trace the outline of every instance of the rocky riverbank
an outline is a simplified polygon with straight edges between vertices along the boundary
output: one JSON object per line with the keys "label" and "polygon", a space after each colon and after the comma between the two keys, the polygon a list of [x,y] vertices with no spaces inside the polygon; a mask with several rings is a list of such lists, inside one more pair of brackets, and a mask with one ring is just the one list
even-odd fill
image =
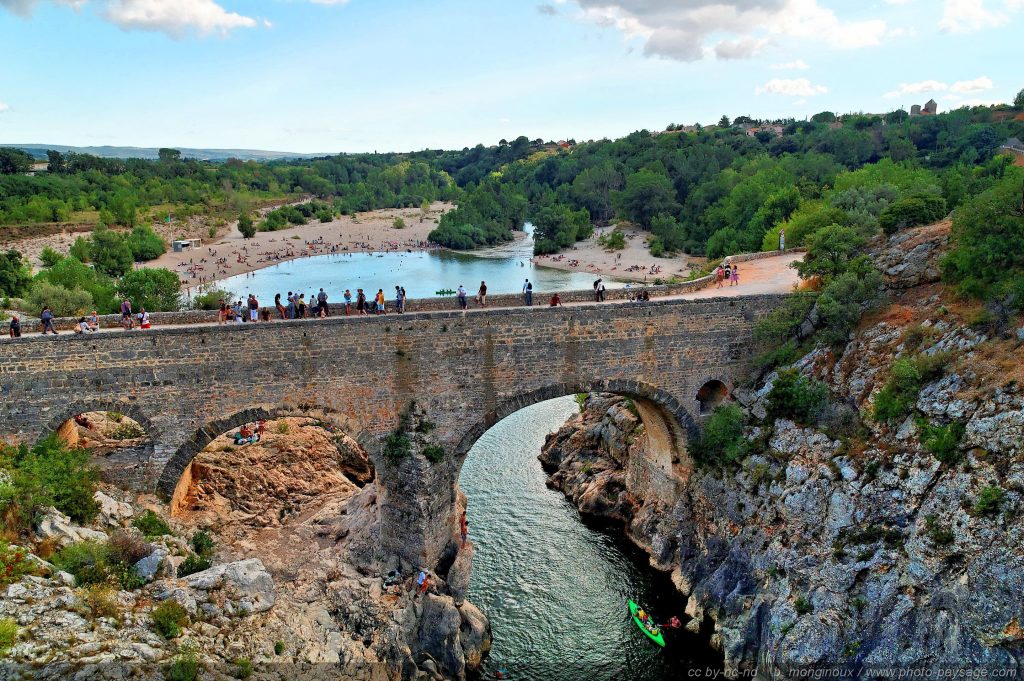
{"label": "rocky riverbank", "polygon": [[[653,566],[668,573],[687,600],[691,629],[713,620],[713,644],[724,651],[727,670],[781,678],[807,668],[838,667],[863,673],[882,668],[999,667],[1020,670],[1024,662],[1024,557],[1021,506],[1024,490],[1024,381],[1019,360],[1023,349],[1019,319],[1001,320],[983,310],[959,308],[935,282],[947,230],[932,227],[901,234],[876,248],[874,256],[888,281],[890,305],[864,319],[843,350],[814,349],[792,365],[801,375],[827,385],[827,397],[806,423],[770,416],[778,372],[733,395],[743,409],[747,446],[736,464],[699,462],[691,475],[677,479],[677,492],[669,503],[633,486],[628,472],[631,457],[643,456],[647,445],[643,425],[629,399],[591,394],[582,413],[549,438],[540,459],[551,474],[549,484],[563,491],[583,512],[623,522],[629,537],[649,554]],[[906,399],[906,412],[885,420],[877,416],[895,397]]]}
{"label": "rocky riverbank", "polygon": [[[491,643],[487,619],[440,575],[430,575],[429,587],[419,594],[414,575],[383,574],[376,562],[377,494],[365,453],[346,435],[330,432],[311,419],[284,419],[270,424],[263,442],[240,448],[220,437],[197,458],[175,514],[154,497],[133,495],[105,484],[96,495],[101,511],[94,525],[82,528],[57,512],[48,513],[19,545],[33,566],[2,589],[0,616],[16,622],[16,640],[0,662],[0,678],[191,678],[189,670],[209,678],[312,679],[344,678],[372,680],[461,678],[480,664]],[[96,547],[97,562],[120,566],[109,579],[96,579],[89,569],[62,571],[70,545]],[[467,572],[472,550],[468,547],[458,561]],[[461,579],[453,567],[447,578]]]}

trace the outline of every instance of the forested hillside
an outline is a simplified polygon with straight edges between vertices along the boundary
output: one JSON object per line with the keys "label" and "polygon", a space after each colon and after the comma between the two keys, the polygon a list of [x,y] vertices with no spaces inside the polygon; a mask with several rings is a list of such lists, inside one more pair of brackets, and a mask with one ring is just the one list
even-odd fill
{"label": "forested hillside", "polygon": [[[860,245],[876,234],[940,220],[955,210],[954,235],[958,246],[946,264],[947,277],[967,295],[989,297],[1013,287],[1024,264],[1024,173],[1001,148],[1011,139],[1024,137],[1024,96],[1018,96],[1015,106],[965,108],[944,114],[911,117],[902,110],[880,116],[819,114],[807,121],[756,121],[744,116],[706,129],[671,126],[660,134],[640,130],[622,139],[558,144],[525,138],[455,151],[343,155],[311,160],[206,162],[185,158],[175,149],[162,149],[157,160],[101,158],[84,154],[49,151],[47,168],[33,170],[33,158],[17,149],[0,148],[0,235],[10,242],[15,235],[44,234],[73,224],[98,226],[100,231],[76,244],[70,256],[80,264],[92,262],[100,276],[119,277],[130,269],[131,259],[148,260],[163,251],[139,224],[173,215],[177,220],[197,215],[221,223],[239,218],[243,235],[378,208],[419,207],[438,200],[458,203],[457,209],[445,213],[430,238],[442,245],[461,250],[508,241],[527,219],[536,225],[536,252],[553,253],[593,234],[593,226],[627,222],[649,232],[648,246],[655,256],[683,252],[717,258],[730,253],[776,248],[784,228],[787,246],[800,246],[830,234]],[[14,250],[7,255],[0,295],[21,296],[29,289],[28,267]],[[282,208],[257,223],[251,215],[255,208],[313,196],[315,201]],[[79,280],[85,273],[75,265],[76,275],[58,285],[88,289]],[[69,266],[50,253],[53,265]],[[110,298],[94,291],[93,300]]]}

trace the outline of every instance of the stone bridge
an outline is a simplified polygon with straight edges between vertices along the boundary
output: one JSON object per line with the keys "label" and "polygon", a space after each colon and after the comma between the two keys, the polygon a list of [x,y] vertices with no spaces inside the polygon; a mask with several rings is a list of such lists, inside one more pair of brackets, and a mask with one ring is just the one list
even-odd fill
{"label": "stone bridge", "polygon": [[[500,419],[532,403],[584,391],[604,391],[634,397],[653,445],[652,473],[683,481],[692,467],[686,445],[698,431],[702,408],[719,399],[749,367],[753,326],[780,303],[783,296],[761,296],[579,305],[571,307],[432,312],[374,317],[348,317],[240,326],[171,326],[147,332],[28,338],[0,342],[0,435],[30,443],[55,431],[72,416],[89,411],[120,411],[138,421],[150,434],[153,446],[138,451],[119,473],[122,485],[171,497],[194,457],[214,438],[256,418],[292,415],[315,416],[343,428],[366,448],[378,474],[382,557],[389,563],[436,565],[450,546],[456,511],[456,484],[464,458],[477,438]],[[412,455],[394,461],[383,442],[400,424],[414,402],[420,421],[428,420],[434,427],[416,437]],[[445,457],[431,464],[419,451],[426,444],[443,447]]]}

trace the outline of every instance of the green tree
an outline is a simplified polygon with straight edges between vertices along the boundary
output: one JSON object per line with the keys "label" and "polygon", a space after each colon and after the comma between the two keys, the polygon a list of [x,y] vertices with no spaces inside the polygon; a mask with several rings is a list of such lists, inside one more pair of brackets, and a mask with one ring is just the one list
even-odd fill
{"label": "green tree", "polygon": [[1014,108],[1020,110],[1024,110],[1024,89],[1021,89],[1016,95],[1013,101]]}
{"label": "green tree", "polygon": [[622,177],[615,169],[612,162],[608,161],[598,166],[586,169],[576,176],[572,186],[576,202],[586,208],[590,213],[592,220],[598,222],[605,222],[613,217],[613,204],[612,200],[613,192],[621,188],[622,184]]}
{"label": "green tree", "polygon": [[50,246],[45,246],[40,254],[39,258],[45,268],[52,267],[62,260],[64,256]]}
{"label": "green tree", "polygon": [[37,314],[45,306],[49,306],[54,314],[59,317],[70,317],[82,315],[90,311],[93,306],[92,296],[85,290],[70,290],[58,285],[52,284],[46,281],[38,281],[32,287],[25,299],[27,308],[26,312]]}
{"label": "green tree", "polygon": [[83,263],[87,263],[92,261],[92,250],[91,241],[85,237],[79,235],[70,248],[69,254]]}
{"label": "green tree", "polygon": [[47,169],[49,173],[56,174],[60,174],[66,172],[67,166],[64,155],[57,151],[53,150],[47,150],[48,164]]}
{"label": "green tree", "polygon": [[254,237],[256,233],[256,226],[251,216],[247,213],[243,213],[239,215],[238,224],[238,229],[244,238],[249,239]]}
{"label": "green tree", "polygon": [[835,122],[837,118],[834,112],[828,111],[823,111],[816,114],[811,117],[811,121],[817,123],[830,123]]}
{"label": "green tree", "polygon": [[818,276],[826,280],[839,275],[846,271],[848,263],[867,240],[851,228],[838,225],[831,225],[812,234],[806,239],[807,253],[803,260],[794,264],[803,279]]}
{"label": "green tree", "polygon": [[33,157],[19,149],[7,147],[0,147],[0,175],[22,174],[27,173],[31,170],[33,162]]}
{"label": "green tree", "polygon": [[665,214],[670,215],[680,210],[672,182],[666,175],[645,169],[627,177],[625,189],[619,193],[618,200],[621,211],[624,217],[639,224],[646,229],[650,229],[654,216]]}
{"label": "green tree", "polygon": [[125,238],[136,262],[143,262],[155,259],[166,252],[166,245],[163,239],[149,225],[141,225],[134,228],[130,234]]}
{"label": "green tree", "polygon": [[131,270],[134,262],[134,258],[131,249],[122,235],[106,228],[94,230],[91,238],[90,251],[91,260],[99,271],[111,277],[120,277]]}
{"label": "green tree", "polygon": [[31,270],[20,252],[12,249],[0,255],[0,295],[7,297],[17,297],[22,295],[28,287],[31,280]]}
{"label": "green tree", "polygon": [[173,148],[162,148],[158,150],[158,157],[160,162],[165,163],[181,162],[181,151]]}
{"label": "green tree", "polygon": [[664,251],[671,252],[676,252],[682,249],[685,241],[686,235],[683,225],[673,216],[662,214],[654,217],[651,222],[651,230],[653,235],[658,238]]}
{"label": "green tree", "polygon": [[952,234],[954,247],[943,263],[944,277],[958,286],[958,291],[963,295],[979,298],[1009,294],[1014,295],[1014,306],[1024,309],[1024,240],[1024,169],[1011,168],[999,184],[960,205],[954,216]]}
{"label": "green tree", "polygon": [[118,192],[111,201],[109,208],[111,212],[114,224],[130,227],[135,227],[137,220],[137,209],[135,198],[127,192]]}
{"label": "green tree", "polygon": [[731,122],[727,115],[723,115],[718,122],[718,126],[723,128],[727,128],[731,126]]}
{"label": "green tree", "polygon": [[152,268],[146,268],[130,271],[118,283],[117,288],[119,295],[132,299],[135,309],[144,307],[148,311],[174,311],[180,309],[180,282],[176,273],[165,269]]}
{"label": "green tree", "polygon": [[113,280],[83,263],[75,257],[71,256],[64,258],[53,266],[37,275],[36,282],[44,281],[71,291],[86,291],[91,295],[94,309],[104,314],[117,312],[117,302],[115,298],[115,289]]}

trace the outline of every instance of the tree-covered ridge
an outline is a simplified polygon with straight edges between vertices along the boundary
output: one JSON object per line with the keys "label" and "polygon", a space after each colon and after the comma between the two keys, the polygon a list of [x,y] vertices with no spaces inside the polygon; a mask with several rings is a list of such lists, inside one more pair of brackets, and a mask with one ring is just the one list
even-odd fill
{"label": "tree-covered ridge", "polygon": [[[966,196],[981,190],[1001,172],[990,164],[994,153],[1007,138],[1024,134],[1024,120],[1010,107],[980,107],[940,115],[910,117],[902,110],[883,116],[816,116],[810,121],[789,121],[765,127],[743,116],[730,126],[686,131],[675,129],[655,134],[642,130],[619,140],[584,143],[556,153],[530,156],[511,163],[493,178],[528,200],[527,218],[537,226],[537,252],[553,252],[591,234],[570,216],[584,209],[593,224],[606,224],[616,219],[628,221],[652,232],[651,247],[658,252],[685,252],[716,257],[732,252],[755,250],[777,241],[777,230],[793,219],[797,246],[808,224],[848,224],[869,232],[882,225],[890,230],[952,211]],[[476,224],[468,217],[452,216],[452,220],[465,227],[455,240],[452,229],[435,234],[443,244],[461,247]]]}

